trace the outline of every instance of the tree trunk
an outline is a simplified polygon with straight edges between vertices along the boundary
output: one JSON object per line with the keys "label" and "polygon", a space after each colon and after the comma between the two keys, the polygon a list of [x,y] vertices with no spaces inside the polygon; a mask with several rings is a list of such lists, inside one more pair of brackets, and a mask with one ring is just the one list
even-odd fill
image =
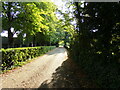
{"label": "tree trunk", "polygon": [[33,47],[37,46],[36,45],[35,39],[35,35],[33,35]]}
{"label": "tree trunk", "polygon": [[13,33],[11,32],[11,28],[9,28],[8,31],[8,47],[13,47]]}
{"label": "tree trunk", "polygon": [[11,31],[11,25],[12,23],[11,24],[12,20],[11,12],[12,2],[8,2],[8,12],[7,10],[8,22],[9,25],[8,30],[8,47],[13,47],[13,33]]}

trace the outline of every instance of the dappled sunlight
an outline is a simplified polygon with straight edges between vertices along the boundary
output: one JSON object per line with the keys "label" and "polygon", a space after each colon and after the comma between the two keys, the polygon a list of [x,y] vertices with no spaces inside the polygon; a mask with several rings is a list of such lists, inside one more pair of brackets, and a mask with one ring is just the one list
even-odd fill
{"label": "dappled sunlight", "polygon": [[54,71],[56,72],[52,74],[52,79],[46,80],[41,84],[39,88],[79,88],[88,87],[92,87],[94,86],[90,83],[85,81],[86,75],[82,73],[84,72],[80,71],[80,69],[76,66],[74,64],[71,60],[68,59],[64,61],[61,66],[60,66]]}
{"label": "dappled sunlight", "polygon": [[[10,2],[6,1],[2,2],[2,10],[1,14],[2,22],[2,30],[1,34],[2,44],[0,49],[2,60],[1,67],[2,71],[0,71],[3,75],[2,77],[4,82],[3,83],[3,88],[46,88],[79,88],[83,87],[88,88],[94,87],[111,88],[115,87],[118,88],[120,87],[120,55],[120,2],[110,2],[112,3],[103,2],[99,3],[95,2],[91,3],[84,0],[77,2],[69,0],[68,1],[64,0],[46,0],[49,2]],[[3,73],[8,73],[8,76],[7,76]],[[91,84],[94,82],[95,85]]]}
{"label": "dappled sunlight", "polygon": [[68,56],[67,58],[67,52],[65,48],[56,48],[44,55],[36,58],[31,62],[17,69],[10,73],[9,72],[7,76],[4,75],[0,76],[4,81],[2,86],[4,88],[37,88],[46,80],[51,80],[52,78],[52,73],[55,73],[57,68],[60,67],[62,67],[62,63],[67,60]]}

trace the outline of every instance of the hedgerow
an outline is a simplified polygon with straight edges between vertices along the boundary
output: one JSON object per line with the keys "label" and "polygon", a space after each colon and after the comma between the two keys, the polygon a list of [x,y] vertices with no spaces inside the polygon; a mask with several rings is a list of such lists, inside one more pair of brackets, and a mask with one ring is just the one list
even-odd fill
{"label": "hedgerow", "polygon": [[2,62],[1,67],[2,65],[1,69],[2,67],[2,71],[11,69],[12,67],[21,66],[22,63],[25,62],[29,61],[30,60],[43,54],[44,54],[50,50],[55,48],[55,46],[41,46],[39,47],[31,47],[17,48],[2,49],[1,48],[0,52],[2,52]]}

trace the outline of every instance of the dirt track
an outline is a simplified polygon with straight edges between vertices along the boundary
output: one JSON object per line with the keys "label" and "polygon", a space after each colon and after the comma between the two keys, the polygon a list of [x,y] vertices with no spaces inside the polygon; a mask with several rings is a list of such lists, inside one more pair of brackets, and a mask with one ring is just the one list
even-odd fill
{"label": "dirt track", "polygon": [[7,74],[2,74],[0,77],[1,80],[2,78],[2,88],[39,88],[42,83],[47,80],[51,80],[52,79],[52,75],[59,66],[61,66],[62,63],[66,60],[67,60],[67,53],[65,49],[63,48],[57,48],[53,50],[44,55],[39,57],[33,61],[17,69],[16,69],[13,71]]}

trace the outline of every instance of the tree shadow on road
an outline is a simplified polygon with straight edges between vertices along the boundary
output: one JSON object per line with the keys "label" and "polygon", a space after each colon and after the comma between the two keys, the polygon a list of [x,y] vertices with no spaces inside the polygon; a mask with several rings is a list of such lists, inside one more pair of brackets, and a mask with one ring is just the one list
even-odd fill
{"label": "tree shadow on road", "polygon": [[52,78],[52,80],[47,80],[42,83],[39,88],[91,88],[95,86],[93,85],[86,80],[86,78],[87,76],[81,71],[79,67],[77,67],[75,63],[71,60],[67,59],[69,60],[64,61],[61,66],[57,68],[55,73],[53,73]]}

